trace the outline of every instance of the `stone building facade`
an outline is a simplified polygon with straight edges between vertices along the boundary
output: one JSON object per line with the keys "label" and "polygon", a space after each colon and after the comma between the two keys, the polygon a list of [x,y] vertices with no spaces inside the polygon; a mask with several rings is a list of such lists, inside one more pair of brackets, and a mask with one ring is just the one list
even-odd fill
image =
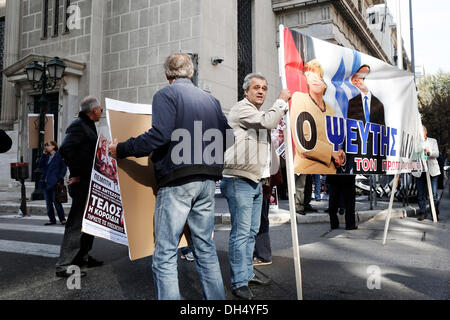
{"label": "stone building facade", "polygon": [[[104,98],[109,98],[151,105],[153,93],[167,84],[162,67],[165,58],[172,52],[185,52],[191,54],[196,64],[197,73],[195,81],[198,86],[218,98],[225,112],[241,97],[242,73],[249,71],[259,71],[268,78],[269,88],[266,108],[276,97],[280,88],[278,65],[278,24],[282,23],[306,34],[367,53],[388,62],[389,58],[367,26],[365,12],[368,7],[385,2],[381,0],[335,0],[331,1],[271,0],[19,0],[6,0],[6,5],[1,12],[5,18],[5,39],[2,102],[0,114],[0,126],[8,131],[15,141],[12,150],[7,154],[0,155],[1,164],[21,160],[32,162],[33,154],[27,145],[28,133],[27,114],[36,110],[35,102],[39,94],[29,84],[24,73],[25,66],[34,60],[47,61],[56,56],[62,59],[67,66],[64,78],[50,94],[59,106],[54,114],[58,118],[55,139],[61,143],[67,125],[76,117],[81,99],[88,94],[98,96],[104,104]],[[0,185],[9,183],[9,169],[0,168]],[[99,132],[107,134],[106,121],[102,119]],[[220,57],[224,61],[216,64],[210,60],[214,57]]]}

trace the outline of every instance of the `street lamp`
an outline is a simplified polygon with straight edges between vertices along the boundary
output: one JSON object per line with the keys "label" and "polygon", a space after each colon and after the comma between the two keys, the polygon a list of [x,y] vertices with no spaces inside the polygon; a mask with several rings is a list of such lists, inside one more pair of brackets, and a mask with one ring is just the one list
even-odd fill
{"label": "street lamp", "polygon": [[[40,98],[38,102],[40,107],[39,118],[39,142],[36,160],[38,164],[43,152],[45,132],[45,114],[49,111],[48,104],[46,97],[47,90],[53,90],[59,81],[63,77],[66,66],[63,61],[56,57],[48,62],[44,61],[43,65],[36,61],[31,62],[25,69],[28,81],[30,82],[34,90],[41,91]],[[44,199],[44,192],[40,187],[39,182],[42,171],[37,164],[36,166],[35,172],[35,189],[31,196],[31,200],[40,200]]]}

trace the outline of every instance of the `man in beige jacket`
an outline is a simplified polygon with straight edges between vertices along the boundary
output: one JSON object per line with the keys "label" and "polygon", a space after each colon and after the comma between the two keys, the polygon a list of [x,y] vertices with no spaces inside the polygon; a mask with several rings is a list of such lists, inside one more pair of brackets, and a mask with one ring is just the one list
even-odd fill
{"label": "man in beige jacket", "polygon": [[[437,187],[438,177],[441,173],[437,159],[439,157],[439,153],[438,144],[436,140],[427,136],[427,130],[425,126],[423,126],[423,132],[425,141],[424,146],[424,153],[427,158],[427,165],[428,169],[431,179],[431,183],[436,214],[439,215],[439,204],[437,191]],[[426,173],[416,172],[412,173],[416,180],[416,185],[418,193],[418,201],[420,212],[418,219],[420,221],[425,220],[427,216],[426,207],[426,198],[427,188]]]}
{"label": "man in beige jacket", "polygon": [[256,236],[259,230],[263,195],[262,190],[263,180],[270,177],[270,168],[274,163],[271,150],[270,130],[275,128],[288,110],[287,103],[291,96],[287,89],[281,91],[279,96],[272,107],[266,112],[260,110],[265,100],[268,87],[267,81],[261,74],[253,73],[245,77],[243,87],[245,94],[245,98],[232,107],[227,117],[229,124],[233,129],[235,140],[234,144],[226,150],[225,155],[223,178],[221,185],[221,191],[227,200],[229,207],[232,227],[229,240],[229,255],[231,271],[232,293],[239,298],[251,300],[254,296],[250,289],[248,284],[267,285],[270,283],[255,276],[252,262]]}

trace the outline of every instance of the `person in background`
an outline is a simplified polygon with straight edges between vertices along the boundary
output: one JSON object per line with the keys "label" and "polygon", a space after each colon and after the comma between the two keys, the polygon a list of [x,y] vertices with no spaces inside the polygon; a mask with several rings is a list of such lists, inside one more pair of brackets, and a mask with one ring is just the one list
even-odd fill
{"label": "person in background", "polygon": [[314,191],[315,199],[316,201],[320,201],[321,199],[321,175],[319,174],[315,174],[313,175]]}
{"label": "person in background", "polygon": [[253,266],[261,266],[268,265],[272,264],[272,254],[269,231],[269,217],[270,201],[273,188],[277,186],[282,184],[283,180],[281,170],[280,168],[277,173],[273,173],[270,177],[270,181],[268,186],[263,185],[263,200],[261,212],[261,219],[259,231],[256,237],[255,242],[255,247],[253,259]]}
{"label": "person in background", "polygon": [[[437,190],[438,177],[441,173],[437,159],[439,156],[439,150],[438,145],[436,139],[431,138],[427,136],[427,128],[423,125],[423,131],[425,142],[423,150],[424,153],[427,158],[427,164],[429,172],[431,179],[431,183],[434,202],[435,207],[437,216],[439,214],[439,201],[438,197]],[[426,195],[428,192],[426,174],[425,172],[413,172],[412,174],[416,179],[416,183],[418,195],[418,201],[420,213],[418,220],[421,221],[425,220],[427,218],[426,203]]]}
{"label": "person in background", "polygon": [[50,220],[44,225],[52,225],[56,224],[54,209],[55,207],[59,220],[62,225],[66,224],[64,210],[61,203],[59,203],[55,200],[55,196],[57,183],[63,181],[67,171],[67,167],[58,151],[58,146],[55,141],[45,142],[43,153],[39,163],[39,167],[42,171],[40,182],[41,185],[44,190],[44,194],[46,202],[47,214]]}

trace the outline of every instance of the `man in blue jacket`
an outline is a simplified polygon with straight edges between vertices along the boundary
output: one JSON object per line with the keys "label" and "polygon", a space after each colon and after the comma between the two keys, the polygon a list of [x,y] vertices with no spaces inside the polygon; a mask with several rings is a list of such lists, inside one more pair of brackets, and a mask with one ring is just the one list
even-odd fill
{"label": "man in blue jacket", "polygon": [[109,148],[111,155],[118,158],[124,158],[129,156],[142,157],[152,153],[158,187],[155,214],[155,248],[152,265],[157,299],[170,300],[180,299],[177,266],[177,249],[180,237],[187,222],[189,227],[194,248],[193,252],[196,266],[203,289],[203,298],[208,299],[225,299],[223,283],[215,245],[212,239],[214,225],[215,181],[222,177],[224,147],[226,132],[229,127],[218,100],[194,86],[191,80],[194,72],[192,61],[187,54],[176,53],[168,57],[164,65],[166,77],[170,85],[158,91],[153,97],[152,112],[152,128],[147,132],[139,136],[117,144],[116,140]]}

